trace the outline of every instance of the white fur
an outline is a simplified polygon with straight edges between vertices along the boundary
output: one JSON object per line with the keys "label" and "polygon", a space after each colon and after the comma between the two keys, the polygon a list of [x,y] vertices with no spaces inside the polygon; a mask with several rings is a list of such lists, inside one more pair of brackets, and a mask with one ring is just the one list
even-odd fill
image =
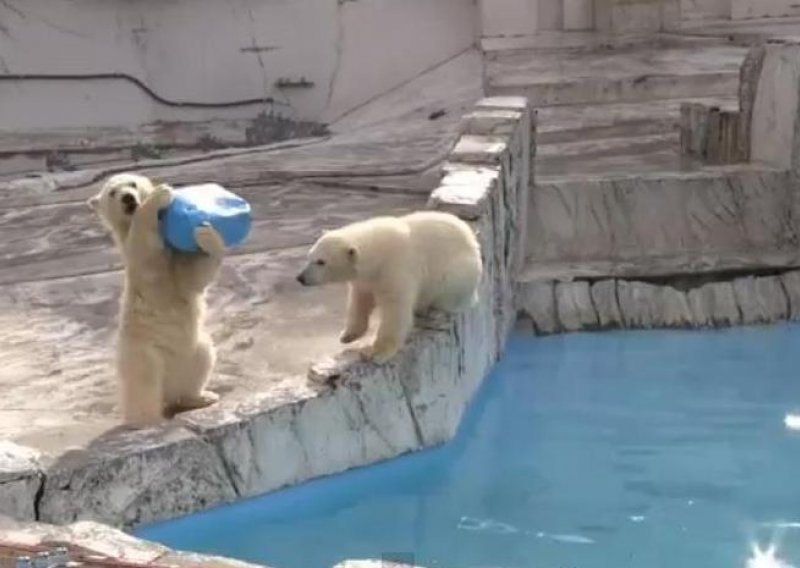
{"label": "white fur", "polygon": [[98,194],[87,202],[112,233],[124,262],[124,289],[121,301],[117,358],[123,417],[127,425],[146,426],[160,422],[166,412],[201,408],[218,400],[218,395],[205,390],[215,358],[215,352],[211,339],[203,330],[206,290],[217,274],[224,252],[224,245],[217,232],[208,225],[196,229],[195,236],[202,253],[184,254],[165,247],[158,229],[158,212],[172,202],[172,190],[166,185],[155,187],[147,178],[132,174],[118,174],[109,179]]}
{"label": "white fur", "polygon": [[365,355],[379,362],[388,360],[403,346],[412,327],[414,313],[422,313],[433,308],[454,314],[477,302],[477,290],[482,274],[480,247],[473,232],[465,222],[448,213],[425,211],[399,217],[378,217],[346,226],[323,235],[309,251],[308,264],[297,279],[305,285],[316,285],[332,282],[349,282],[349,293],[346,324],[340,340],[345,344],[363,337],[367,330],[371,313],[376,307],[380,312],[381,320],[374,343],[363,351]]}

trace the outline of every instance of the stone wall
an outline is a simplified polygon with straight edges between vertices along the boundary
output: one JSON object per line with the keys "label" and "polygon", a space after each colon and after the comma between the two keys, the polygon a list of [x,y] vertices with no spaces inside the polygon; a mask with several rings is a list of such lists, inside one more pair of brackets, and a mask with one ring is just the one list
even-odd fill
{"label": "stone wall", "polygon": [[64,130],[73,138],[92,137],[93,128],[114,128],[116,134],[148,124],[161,124],[164,128],[162,140],[166,143],[176,123],[220,122],[253,120],[261,110],[272,110],[289,118],[328,122],[473,46],[478,13],[473,0],[373,0],[369,2],[301,0],[287,2],[192,0],[145,2],[77,0],[58,4],[45,0],[4,0],[0,5],[2,48],[0,55],[0,125],[4,136]]}
{"label": "stone wall", "polygon": [[679,279],[671,283],[622,279],[579,280],[564,282],[544,281],[523,283],[519,289],[520,328],[542,335],[564,332],[618,328],[646,329],[651,328],[708,328],[771,323],[785,320],[800,321],[800,271],[789,270],[769,275],[713,278],[686,282]]}
{"label": "stone wall", "polygon": [[484,376],[499,357],[517,315],[513,297],[515,276],[524,256],[525,205],[530,175],[532,116],[524,98],[497,98],[482,100],[464,122],[463,133],[450,154],[440,186],[430,197],[429,207],[457,214],[475,226],[482,248],[485,271],[478,305],[458,318],[430,317],[421,322],[406,348],[393,360],[382,367],[343,357],[321,362],[310,370],[307,388],[254,399],[234,407],[225,404],[189,413],[160,429],[113,432],[95,441],[85,450],[72,451],[55,461],[12,443],[0,447],[0,513],[23,519],[61,524],[83,519],[127,527],[168,518],[385,459],[447,441],[454,435],[466,406]]}

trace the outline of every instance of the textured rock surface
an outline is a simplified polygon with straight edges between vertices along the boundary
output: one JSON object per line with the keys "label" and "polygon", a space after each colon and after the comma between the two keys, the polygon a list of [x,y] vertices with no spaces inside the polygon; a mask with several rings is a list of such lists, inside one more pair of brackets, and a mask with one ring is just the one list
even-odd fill
{"label": "textured rock surface", "polygon": [[590,285],[586,282],[572,282],[568,283],[558,283],[555,289],[557,312],[562,328],[567,331],[573,331],[596,326],[598,322],[598,317],[594,307],[590,291]]}
{"label": "textured rock surface", "polygon": [[556,309],[555,294],[555,289],[553,284],[549,282],[530,282],[518,285],[517,300],[521,312],[529,317],[538,333],[545,334],[555,333],[561,329]]}
{"label": "textured rock surface", "polygon": [[125,526],[190,512],[211,504],[234,500],[236,494],[223,462],[213,447],[187,429],[171,425],[161,429],[116,432],[97,440],[86,449],[66,453],[46,469],[44,487],[39,506],[39,519],[47,522],[66,523],[79,519],[87,519]]}
{"label": "textured rock surface", "polygon": [[32,520],[36,518],[36,510],[35,503],[42,484],[42,478],[41,469],[43,465],[39,452],[7,441],[0,441],[0,513],[24,520]]}
{"label": "textured rock surface", "polygon": [[734,294],[742,316],[742,324],[750,324],[767,323],[785,319],[789,312],[787,299],[779,278],[775,277],[748,277],[737,279],[733,284]]}
{"label": "textured rock surface", "polygon": [[585,291],[589,284],[584,282],[556,283],[549,281],[534,281],[519,283],[518,302],[521,317],[530,322],[533,333],[544,334],[600,328],[721,327],[743,324],[761,324],[787,320],[800,320],[800,270],[788,270],[776,276],[746,276],[709,282],[700,280],[694,285],[681,282],[681,288],[668,284],[657,284],[632,280],[615,279],[597,280],[590,285],[591,303],[585,301]]}
{"label": "textured rock surface", "polygon": [[591,287],[591,292],[593,303],[597,311],[599,323],[601,327],[608,328],[618,327],[622,325],[623,321],[618,301],[617,294],[616,283],[612,280],[594,282]]}
{"label": "textured rock surface", "polygon": [[219,557],[170,550],[164,546],[133,537],[123,532],[96,522],[84,521],[62,526],[58,526],[41,523],[18,522],[6,517],[0,517],[0,532],[3,542],[18,547],[19,553],[30,554],[32,549],[48,549],[58,546],[66,546],[74,559],[92,557],[105,561],[122,561],[144,566],[181,566],[203,568],[241,568],[256,567],[256,565]]}
{"label": "textured rock surface", "polygon": [[699,327],[710,326],[714,327],[721,326],[738,325],[741,321],[741,312],[737,304],[732,282],[718,282],[716,283],[709,283],[689,291],[689,299],[692,310],[695,325]]}

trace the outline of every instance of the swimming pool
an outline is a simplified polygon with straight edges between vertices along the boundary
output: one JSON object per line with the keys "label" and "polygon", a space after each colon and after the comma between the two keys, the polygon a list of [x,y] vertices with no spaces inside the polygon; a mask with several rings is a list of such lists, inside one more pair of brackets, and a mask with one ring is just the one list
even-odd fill
{"label": "swimming pool", "polygon": [[753,546],[775,544],[779,559],[800,566],[800,429],[800,361],[800,325],[698,332],[686,331],[612,332],[512,338],[504,358],[484,384],[466,416],[456,440],[446,446],[176,520],[141,528],[136,534],[178,548],[231,556],[284,568],[326,568],[345,558],[399,557],[431,568],[617,568],[624,567],[768,568],[786,565],[753,562]]}

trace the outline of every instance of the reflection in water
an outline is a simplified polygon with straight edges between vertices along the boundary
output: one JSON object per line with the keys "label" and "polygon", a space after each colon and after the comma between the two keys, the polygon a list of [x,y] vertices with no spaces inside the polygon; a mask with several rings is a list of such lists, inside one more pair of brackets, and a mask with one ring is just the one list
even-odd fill
{"label": "reflection in water", "polygon": [[762,550],[758,544],[752,544],[752,555],[747,561],[745,568],[795,568],[794,566],[784,561],[776,556],[776,547],[773,543],[766,550]]}
{"label": "reflection in water", "polygon": [[800,414],[794,414],[790,413],[785,415],[784,421],[785,427],[790,430],[800,430]]}

